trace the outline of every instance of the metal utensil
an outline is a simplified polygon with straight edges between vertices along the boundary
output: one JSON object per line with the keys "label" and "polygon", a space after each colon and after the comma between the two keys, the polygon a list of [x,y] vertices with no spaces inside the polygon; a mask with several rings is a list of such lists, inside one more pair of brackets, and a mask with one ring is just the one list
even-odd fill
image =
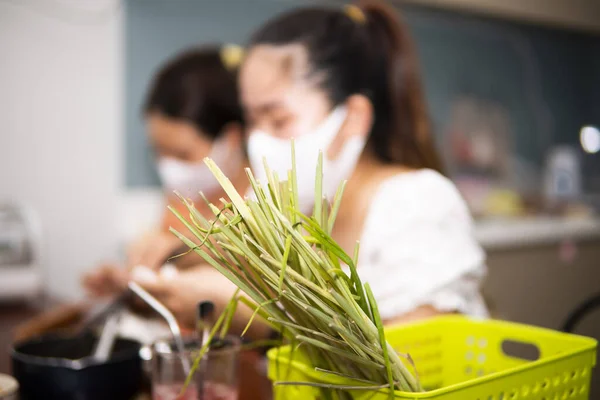
{"label": "metal utensil", "polygon": [[[101,308],[100,311],[94,313],[86,319],[84,321],[75,333],[71,334],[71,341],[66,340],[57,345],[57,352],[68,352],[69,346],[72,346],[87,335],[91,333],[94,327],[106,320],[102,333],[91,354],[94,360],[101,362],[107,361],[110,356],[118,331],[118,317],[132,295],[127,291],[118,296],[107,305]],[[116,319],[111,322],[112,317]]]}
{"label": "metal utensil", "polygon": [[93,358],[99,362],[106,362],[109,358],[113,348],[118,332],[118,327],[121,316],[121,312],[120,310],[115,313],[110,315],[105,323],[100,337],[93,353]]}
{"label": "metal utensil", "polygon": [[[181,354],[185,354],[185,347],[179,326],[173,314],[161,303],[148,292],[135,282],[131,281],[127,284],[130,290],[137,295],[158,313],[167,321],[177,348]],[[184,370],[188,375],[191,370],[191,367],[188,359],[181,357]]]}
{"label": "metal utensil", "polygon": [[95,312],[85,319],[79,329],[80,333],[89,330],[90,328],[104,320],[109,316],[115,313],[120,310],[126,305],[127,305],[132,296],[131,292],[125,290],[125,291],[112,300],[112,301],[98,311]]}

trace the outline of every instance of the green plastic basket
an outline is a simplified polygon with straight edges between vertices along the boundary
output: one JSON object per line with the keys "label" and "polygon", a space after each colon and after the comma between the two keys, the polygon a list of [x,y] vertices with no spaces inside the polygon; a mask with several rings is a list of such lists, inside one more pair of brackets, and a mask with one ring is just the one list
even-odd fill
{"label": "green plastic basket", "polygon": [[[428,391],[419,393],[396,392],[395,399],[491,400],[588,400],[590,395],[591,370],[595,366],[597,341],[589,338],[519,324],[490,320],[483,321],[457,316],[447,316],[409,325],[394,327],[386,331],[387,340],[400,352],[410,354],[414,361],[421,383]],[[293,381],[353,385],[352,381],[315,371],[301,350],[290,353],[291,348],[288,346],[269,350],[269,378],[273,381]],[[319,387],[276,385],[274,389],[274,400],[302,399],[309,400],[321,398]],[[385,389],[377,392],[351,391],[353,398],[363,400],[386,400],[390,391]]]}

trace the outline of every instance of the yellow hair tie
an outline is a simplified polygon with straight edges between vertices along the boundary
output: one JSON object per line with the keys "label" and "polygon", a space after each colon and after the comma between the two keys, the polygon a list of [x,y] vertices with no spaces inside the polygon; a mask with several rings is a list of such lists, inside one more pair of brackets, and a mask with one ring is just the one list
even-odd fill
{"label": "yellow hair tie", "polygon": [[355,22],[361,24],[365,24],[366,22],[366,16],[362,9],[360,7],[350,4],[352,5],[348,5],[344,6],[344,13]]}
{"label": "yellow hair tie", "polygon": [[233,70],[239,67],[244,55],[244,49],[238,45],[231,44],[222,46],[220,52],[220,57],[223,64],[228,70]]}

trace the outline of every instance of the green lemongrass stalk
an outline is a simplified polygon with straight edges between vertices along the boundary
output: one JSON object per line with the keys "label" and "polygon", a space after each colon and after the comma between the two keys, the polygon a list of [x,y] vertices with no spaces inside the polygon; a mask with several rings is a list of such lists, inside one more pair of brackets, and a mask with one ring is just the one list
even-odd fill
{"label": "green lemongrass stalk", "polygon": [[[342,390],[375,390],[389,388],[391,397],[395,388],[405,391],[420,391],[420,385],[386,340],[382,322],[374,297],[368,285],[363,285],[357,272],[358,242],[351,258],[330,236],[340,207],[344,186],[340,185],[331,205],[323,198],[322,177],[322,154],[319,159],[315,184],[315,199],[312,217],[305,215],[299,210],[295,154],[292,152],[292,168],[284,182],[265,164],[267,182],[258,182],[248,169],[247,176],[256,198],[244,199],[211,159],[204,160],[219,182],[230,200],[221,199],[218,205],[207,203],[213,215],[209,218],[202,216],[195,208],[192,202],[181,198],[189,211],[189,219],[170,208],[192,234],[191,239],[171,228],[182,241],[242,290],[248,297],[236,296],[236,301],[241,301],[255,310],[243,333],[257,316],[281,330],[284,337],[298,345],[293,347],[291,356],[300,346],[317,370],[353,380],[356,385],[309,385]],[[230,305],[226,310],[226,319],[219,328],[222,335],[226,332],[236,307]],[[342,269],[346,264],[351,274],[347,276]]]}
{"label": "green lemongrass stalk", "polygon": [[388,397],[389,400],[394,400],[394,395],[393,388],[394,384],[392,368],[389,357],[385,335],[382,322],[379,314],[377,305],[369,285],[368,282],[365,286],[366,292],[368,297],[369,303],[374,312],[380,340],[381,342],[388,380],[390,385],[390,389]]}
{"label": "green lemongrass stalk", "polygon": [[184,394],[201,362],[203,358],[209,350],[213,339],[216,335],[218,331],[222,328],[223,324],[230,323],[226,321],[228,315],[233,316],[233,313],[228,313],[232,308],[236,307],[239,288],[234,294],[222,313],[221,314],[210,331],[207,339],[199,351],[183,386],[180,395]]}
{"label": "green lemongrass stalk", "polygon": [[223,313],[225,316],[224,321],[221,328],[220,335],[219,333],[220,338],[224,338],[226,336],[230,329],[234,316],[236,312],[238,303],[237,299],[240,289],[238,288],[234,294],[232,298],[231,306],[228,307]]}
{"label": "green lemongrass stalk", "polygon": [[338,372],[328,370],[316,367],[315,366],[315,371],[318,372],[343,378],[352,380],[358,382],[364,383],[368,385],[372,384],[373,383],[367,380],[354,378],[347,375],[342,374]]}
{"label": "green lemongrass stalk", "polygon": [[341,205],[342,195],[345,189],[346,181],[343,181],[336,192],[328,219],[327,224],[327,230],[328,234],[331,234],[339,209],[340,205]]}
{"label": "green lemongrass stalk", "polygon": [[271,348],[276,346],[280,346],[284,343],[283,342],[282,340],[278,340],[271,339],[267,340],[260,340],[254,341],[247,343],[242,344],[240,348],[245,351],[248,350],[253,350],[259,348]]}
{"label": "green lemongrass stalk", "polygon": [[361,390],[370,391],[384,389],[389,388],[389,384],[375,385],[343,385],[333,384],[317,383],[298,381],[299,382],[290,381],[285,382],[275,382],[274,385],[277,386],[304,386],[317,387],[326,389],[343,390]]}

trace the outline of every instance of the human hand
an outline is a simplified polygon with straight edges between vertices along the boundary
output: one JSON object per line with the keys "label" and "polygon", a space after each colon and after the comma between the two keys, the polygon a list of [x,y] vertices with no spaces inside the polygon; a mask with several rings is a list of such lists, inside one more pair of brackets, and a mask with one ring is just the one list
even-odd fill
{"label": "human hand", "polygon": [[103,264],[98,268],[85,274],[82,280],[82,283],[87,293],[93,297],[108,297],[123,292],[127,287],[127,283],[129,279],[129,273],[125,269],[113,264]]}
{"label": "human hand", "polygon": [[152,276],[148,274],[133,274],[132,279],[147,291],[172,312],[181,325],[190,328],[194,328],[196,322],[197,304],[202,301],[209,300],[214,302],[218,313],[229,300],[235,291],[235,286],[213,268],[206,266],[198,266],[181,271],[172,271],[168,274],[156,274]]}
{"label": "human hand", "polygon": [[127,265],[130,270],[138,266],[144,266],[156,271],[167,261],[170,256],[180,248],[184,253],[182,241],[169,232],[159,231],[154,231],[142,237],[133,243],[129,248],[127,254]]}

